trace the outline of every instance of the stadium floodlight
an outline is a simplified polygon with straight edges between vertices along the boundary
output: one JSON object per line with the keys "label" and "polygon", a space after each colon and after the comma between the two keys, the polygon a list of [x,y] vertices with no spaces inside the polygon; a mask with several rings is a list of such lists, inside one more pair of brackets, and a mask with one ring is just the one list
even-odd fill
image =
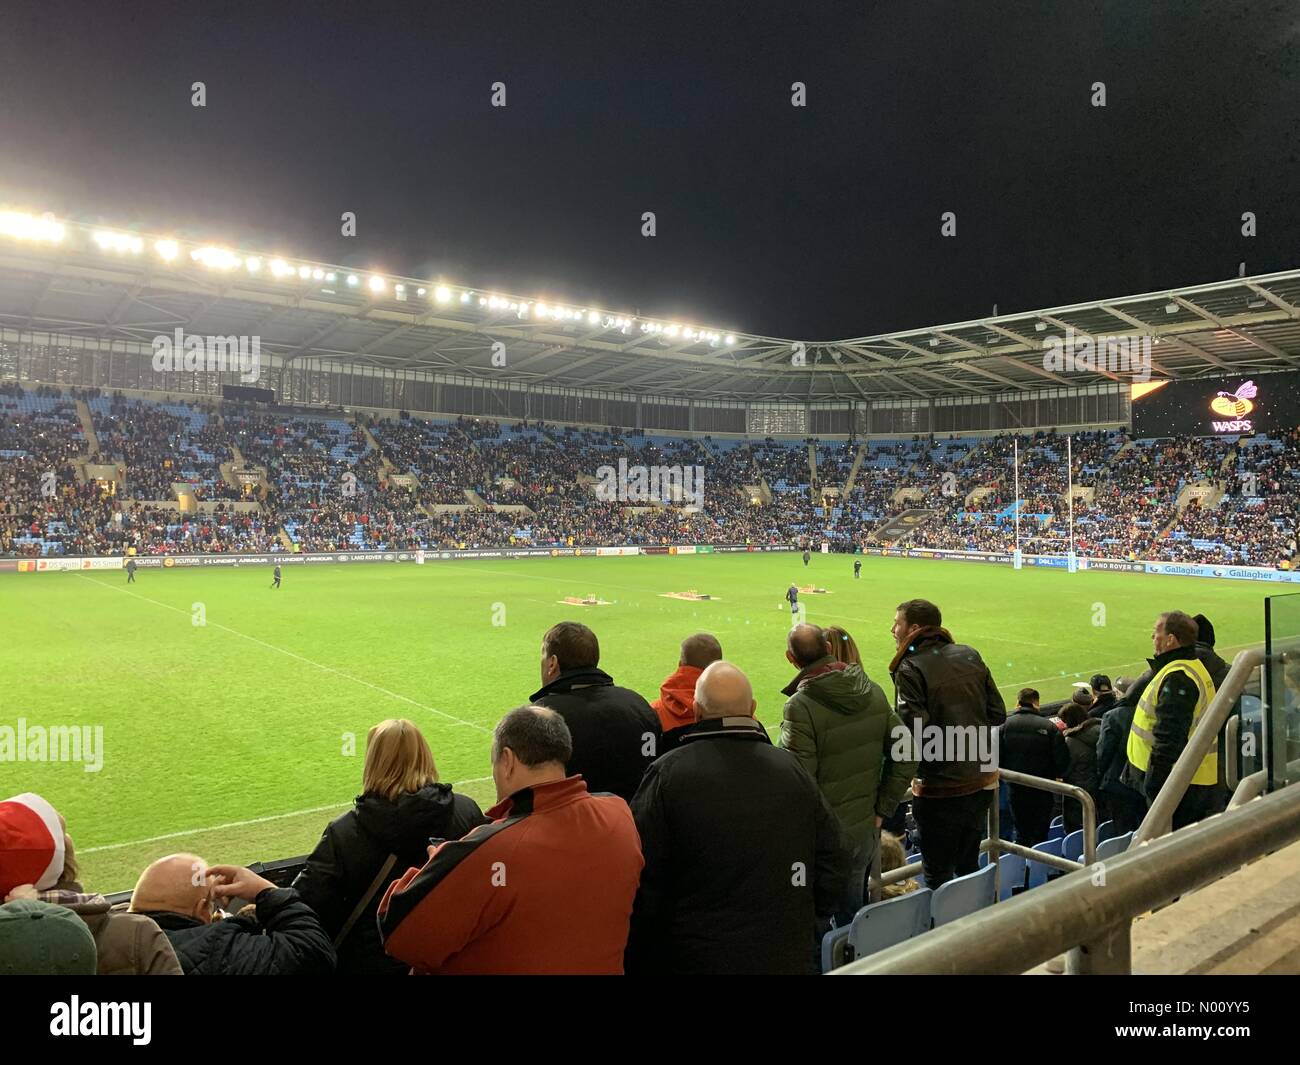
{"label": "stadium floodlight", "polygon": [[1047,328],[1047,324],[1041,321],[1035,322],[1034,328],[1036,332],[1044,332]]}
{"label": "stadium floodlight", "polygon": [[155,242],[155,249],[161,258],[167,261],[172,261],[176,259],[179,253],[179,246],[176,241],[168,239],[163,239]]}
{"label": "stadium floodlight", "polygon": [[317,268],[312,270],[312,278],[315,280],[324,280],[324,272],[321,268]]}
{"label": "stadium floodlight", "polygon": [[0,234],[19,240],[27,240],[57,243],[63,240],[65,233],[64,226],[51,215],[37,216],[15,211],[0,211]]}
{"label": "stadium floodlight", "polygon": [[293,273],[292,268],[283,259],[274,259],[269,266],[274,276],[279,277],[284,277]]}
{"label": "stadium floodlight", "polygon": [[1172,315],[1178,312],[1180,306],[1175,302],[1171,302],[1165,305],[1165,310],[1166,314]]}
{"label": "stadium floodlight", "polygon": [[358,277],[354,274],[350,274],[347,278],[347,284],[354,287],[358,285],[359,281]]}
{"label": "stadium floodlight", "polygon": [[588,323],[595,326],[600,320],[600,316],[598,312],[593,310],[588,315]]}
{"label": "stadium floodlight", "polygon": [[386,283],[385,279],[377,275],[372,275],[368,282],[369,287],[372,292],[378,294],[386,290]]}
{"label": "stadium floodlight", "polygon": [[331,271],[327,273],[325,279],[330,282],[336,281],[337,277],[336,273]]}
{"label": "stadium floodlight", "polygon": [[461,303],[469,303],[471,296],[471,292],[467,291],[462,293],[461,298]]}
{"label": "stadium floodlight", "polygon": [[99,231],[94,234],[93,241],[104,251],[139,253],[143,250],[144,243],[142,238],[130,234],[107,231]]}
{"label": "stadium floodlight", "polygon": [[725,337],[725,343],[728,345],[734,345],[735,341],[735,336],[730,334]]}
{"label": "stadium floodlight", "polygon": [[297,272],[300,279],[305,280],[309,279],[311,276],[311,268],[304,265],[299,267]]}
{"label": "stadium floodlight", "polygon": [[417,289],[417,296],[422,297],[426,295],[426,290],[423,286]]}
{"label": "stadium floodlight", "polygon": [[251,273],[256,273],[260,271],[262,265],[262,261],[260,257],[253,256],[246,259],[245,264],[246,269]]}
{"label": "stadium floodlight", "polygon": [[241,264],[241,259],[228,250],[213,246],[205,246],[191,251],[191,259],[212,269],[227,270],[237,267]]}
{"label": "stadium floodlight", "polygon": [[451,300],[452,294],[448,287],[444,285],[438,285],[434,291],[434,297],[437,303],[446,303]]}

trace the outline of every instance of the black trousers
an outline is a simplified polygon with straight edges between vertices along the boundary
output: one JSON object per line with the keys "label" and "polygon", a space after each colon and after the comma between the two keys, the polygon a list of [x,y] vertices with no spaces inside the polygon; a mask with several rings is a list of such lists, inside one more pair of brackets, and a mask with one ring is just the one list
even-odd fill
{"label": "black trousers", "polygon": [[1143,797],[1134,792],[1123,794],[1113,791],[1106,794],[1111,818],[1114,822],[1115,835],[1122,835],[1135,830],[1139,827],[1146,814],[1147,806]]}
{"label": "black trousers", "polygon": [[1010,801],[1016,828],[1015,841],[1026,847],[1030,847],[1047,840],[1054,809],[1054,793],[1017,785],[1011,785]]}
{"label": "black trousers", "polygon": [[996,791],[985,789],[970,795],[948,798],[915,798],[912,805],[913,815],[919,829],[925,885],[933,890],[956,877],[977,871],[980,844],[985,835],[990,804]]}

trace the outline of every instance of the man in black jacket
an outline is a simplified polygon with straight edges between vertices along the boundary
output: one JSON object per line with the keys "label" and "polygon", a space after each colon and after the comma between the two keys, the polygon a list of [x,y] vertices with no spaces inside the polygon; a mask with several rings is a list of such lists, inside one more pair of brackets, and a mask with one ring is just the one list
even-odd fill
{"label": "man in black jacket", "polygon": [[913,814],[919,828],[926,884],[934,890],[952,878],[976,871],[990,802],[997,787],[997,728],[1006,721],[1005,704],[989,671],[976,649],[956,643],[942,624],[940,609],[929,601],[917,599],[899,604],[891,631],[898,648],[889,669],[895,680],[897,710],[905,726],[927,741],[929,728],[942,730],[933,737],[942,741],[942,757],[932,759],[924,745],[914,789]]}
{"label": "man in black jacket", "polygon": [[774,747],[753,714],[755,703],[750,682],[736,666],[723,661],[710,665],[699,678],[694,701],[700,723],[684,736],[682,744],[649,767],[631,804],[646,863],[633,911],[625,971],[660,975],[805,974],[816,972],[813,943],[817,914],[833,912],[847,881],[851,851],[838,821],[812,779],[791,753]]}
{"label": "man in black jacket", "polygon": [[[1036,692],[1030,705],[1023,705],[1027,698],[1022,691],[1020,704],[1009,715],[1000,730],[999,752],[1001,768],[1057,781],[1065,775],[1069,765],[1069,753],[1062,731],[1050,720],[1038,711]],[[1055,798],[1054,793],[1017,784],[1010,784],[1010,801],[1018,843],[1030,847],[1048,838]]]}
{"label": "man in black jacket", "polygon": [[[166,933],[186,975],[307,975],[332,973],[335,965],[335,952],[314,911],[290,888],[280,888],[248,869],[234,866],[208,866],[200,857],[178,853],[153,862],[142,874],[133,891],[130,911],[151,917]],[[234,898],[252,900],[256,905],[256,920],[238,917],[215,919],[218,902]]]}
{"label": "man in black jacket", "polygon": [[1126,765],[1126,745],[1134,714],[1135,707],[1122,700],[1103,716],[1097,742],[1097,772],[1100,789],[1106,798],[1116,835],[1122,835],[1137,829],[1145,815],[1147,807],[1144,796],[1123,782],[1122,775]]}
{"label": "man in black jacket", "polygon": [[612,678],[597,667],[600,653],[596,635],[587,626],[574,622],[562,622],[549,629],[543,638],[541,664],[542,687],[530,697],[531,704],[552,708],[563,718],[572,736],[573,754],[565,769],[569,775],[582,774],[590,793],[609,792],[630,801],[646,768],[660,752],[661,723],[647,701],[638,693],[615,685]]}

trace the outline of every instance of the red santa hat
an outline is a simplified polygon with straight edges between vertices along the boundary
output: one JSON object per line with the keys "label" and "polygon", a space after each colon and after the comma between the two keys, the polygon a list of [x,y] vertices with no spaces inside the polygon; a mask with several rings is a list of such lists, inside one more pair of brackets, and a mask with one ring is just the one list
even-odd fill
{"label": "red santa hat", "polygon": [[44,799],[34,793],[24,793],[0,802],[0,902],[16,885],[33,884],[37,890],[48,890],[57,884],[65,864],[64,829],[54,808]]}

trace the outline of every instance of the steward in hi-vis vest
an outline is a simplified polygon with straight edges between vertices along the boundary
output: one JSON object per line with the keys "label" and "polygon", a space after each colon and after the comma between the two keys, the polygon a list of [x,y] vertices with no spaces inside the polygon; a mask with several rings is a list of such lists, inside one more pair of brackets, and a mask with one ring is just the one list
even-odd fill
{"label": "steward in hi-vis vest", "polygon": [[[1144,795],[1149,803],[1153,802],[1217,691],[1208,669],[1195,652],[1196,625],[1188,615],[1173,611],[1158,618],[1153,638],[1156,655],[1149,662],[1154,674],[1137,703],[1127,742],[1125,780]],[[1206,816],[1218,777],[1217,745],[1212,745],[1198,766],[1186,794],[1175,813],[1172,825],[1176,829]]]}

